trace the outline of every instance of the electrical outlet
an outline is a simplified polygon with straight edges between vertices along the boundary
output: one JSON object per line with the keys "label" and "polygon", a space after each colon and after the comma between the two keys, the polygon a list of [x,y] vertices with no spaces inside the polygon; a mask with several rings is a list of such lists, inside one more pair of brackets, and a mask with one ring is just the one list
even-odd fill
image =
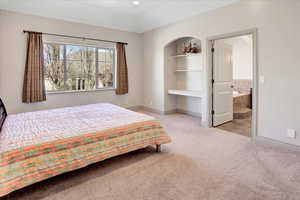
{"label": "electrical outlet", "polygon": [[296,131],[293,129],[288,129],[287,132],[287,137],[292,138],[294,138],[295,140],[296,136]]}

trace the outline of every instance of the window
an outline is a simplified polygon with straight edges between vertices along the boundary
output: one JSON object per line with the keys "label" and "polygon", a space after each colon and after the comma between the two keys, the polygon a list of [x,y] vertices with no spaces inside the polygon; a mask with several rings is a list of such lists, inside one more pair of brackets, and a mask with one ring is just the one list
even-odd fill
{"label": "window", "polygon": [[45,74],[45,84],[47,92],[68,91],[73,91],[92,90],[110,88],[114,88],[115,72],[115,48],[104,48],[62,44],[48,43],[44,43],[44,52]]}

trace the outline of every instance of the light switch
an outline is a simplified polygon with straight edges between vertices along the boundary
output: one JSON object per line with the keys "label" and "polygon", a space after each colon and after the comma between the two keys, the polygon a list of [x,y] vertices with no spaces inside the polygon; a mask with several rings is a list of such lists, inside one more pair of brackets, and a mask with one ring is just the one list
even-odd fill
{"label": "light switch", "polygon": [[261,84],[264,84],[265,82],[265,77],[264,76],[260,76],[259,80]]}

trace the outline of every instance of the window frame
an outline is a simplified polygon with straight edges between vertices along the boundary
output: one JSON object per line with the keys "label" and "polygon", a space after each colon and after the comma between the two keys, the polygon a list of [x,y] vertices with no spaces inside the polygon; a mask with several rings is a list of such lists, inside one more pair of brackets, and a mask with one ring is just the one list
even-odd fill
{"label": "window frame", "polygon": [[[104,47],[100,45],[91,45],[85,44],[71,43],[57,42],[47,41],[43,41],[43,45],[48,44],[63,45],[63,53],[64,59],[62,60],[64,65],[64,84],[66,83],[67,77],[67,72],[66,74],[67,66],[67,54],[66,56],[67,51],[67,47],[68,45],[84,47],[88,47],[95,48],[95,69],[96,67],[95,74],[95,78],[96,82],[95,89],[74,90],[58,90],[56,91],[46,90],[46,94],[54,94],[75,93],[89,92],[106,91],[111,91],[116,90],[116,83],[117,79],[116,76],[117,74],[116,69],[117,71],[116,62],[117,56],[116,47]],[[97,77],[99,74],[99,53],[99,49],[110,50],[112,50],[113,53],[112,58],[113,56],[112,67],[113,80],[113,85],[112,87],[98,88],[98,84]]]}

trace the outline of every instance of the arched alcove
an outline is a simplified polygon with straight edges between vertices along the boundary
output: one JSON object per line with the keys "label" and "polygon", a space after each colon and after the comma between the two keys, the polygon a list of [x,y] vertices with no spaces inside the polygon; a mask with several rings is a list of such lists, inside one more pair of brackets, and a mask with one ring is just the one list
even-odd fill
{"label": "arched alcove", "polygon": [[165,96],[164,100],[165,110],[167,113],[174,112],[178,112],[200,117],[201,115],[201,100],[203,88],[203,72],[202,49],[201,42],[199,39],[191,37],[183,37],[173,41],[166,45],[164,51],[165,66],[164,72]]}

